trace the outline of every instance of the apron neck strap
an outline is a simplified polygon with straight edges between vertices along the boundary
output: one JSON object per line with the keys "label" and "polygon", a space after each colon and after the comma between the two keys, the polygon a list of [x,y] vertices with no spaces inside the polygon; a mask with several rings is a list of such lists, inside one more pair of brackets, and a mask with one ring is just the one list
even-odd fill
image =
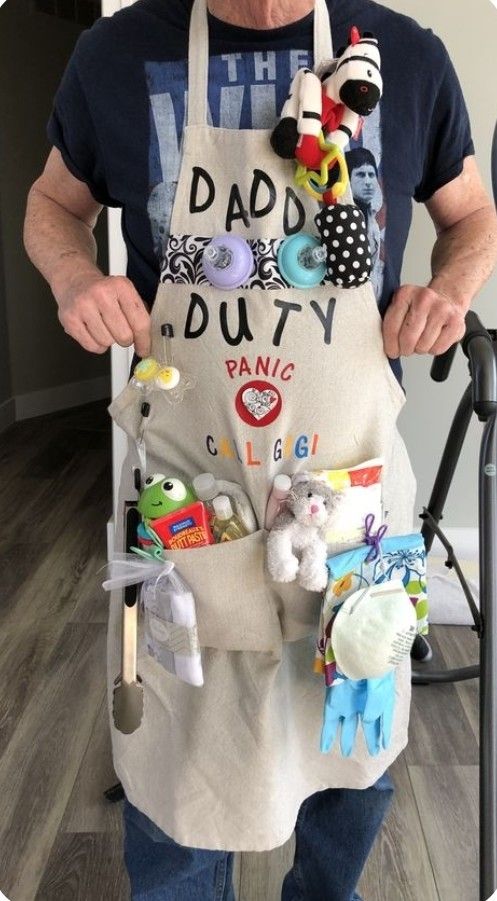
{"label": "apron neck strap", "polygon": [[[205,125],[207,121],[207,105],[209,48],[207,6],[206,0],[194,0],[190,22],[188,68],[188,125]],[[333,48],[329,14],[326,0],[316,0],[314,14],[314,64],[315,68],[324,61],[333,57]]]}
{"label": "apron neck strap", "polygon": [[314,12],[314,33],[313,42],[314,64],[314,70],[317,70],[322,63],[333,58],[333,45],[329,12],[326,0],[316,0]]}

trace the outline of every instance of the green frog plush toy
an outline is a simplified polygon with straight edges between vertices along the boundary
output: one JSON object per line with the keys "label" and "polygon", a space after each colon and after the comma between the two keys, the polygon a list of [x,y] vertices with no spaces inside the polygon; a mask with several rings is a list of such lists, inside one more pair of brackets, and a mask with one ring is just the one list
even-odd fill
{"label": "green frog plush toy", "polygon": [[148,528],[153,526],[153,521],[188,506],[196,501],[196,497],[192,489],[176,478],[171,478],[159,473],[146,478],[144,487],[141,492],[137,507],[142,517],[142,522],[138,528],[138,538],[141,548],[147,548],[158,541],[156,537]]}
{"label": "green frog plush toy", "polygon": [[154,474],[146,479],[145,486],[141,492],[138,504],[138,510],[141,514],[145,525],[149,521],[166,515],[187,506],[196,501],[196,497],[193,491],[178,479],[166,477],[162,474]]}

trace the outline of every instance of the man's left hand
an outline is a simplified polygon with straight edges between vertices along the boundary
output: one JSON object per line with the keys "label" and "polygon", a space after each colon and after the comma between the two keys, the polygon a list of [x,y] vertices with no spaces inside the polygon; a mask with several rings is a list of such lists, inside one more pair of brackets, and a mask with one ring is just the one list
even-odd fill
{"label": "man's left hand", "polygon": [[463,338],[465,331],[465,311],[447,297],[430,288],[411,285],[403,285],[396,291],[383,319],[382,330],[385,353],[393,359],[403,356],[408,356],[414,353],[438,355],[443,353],[451,346]]}

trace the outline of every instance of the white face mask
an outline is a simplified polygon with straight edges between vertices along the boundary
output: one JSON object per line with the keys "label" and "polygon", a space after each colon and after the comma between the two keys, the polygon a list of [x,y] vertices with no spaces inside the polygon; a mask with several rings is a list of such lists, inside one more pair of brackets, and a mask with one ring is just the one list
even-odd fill
{"label": "white face mask", "polygon": [[331,640],[338,670],[349,678],[355,680],[381,677],[396,667],[410,652],[416,633],[416,612],[401,580],[393,580],[359,590],[350,595],[339,610],[333,622]]}

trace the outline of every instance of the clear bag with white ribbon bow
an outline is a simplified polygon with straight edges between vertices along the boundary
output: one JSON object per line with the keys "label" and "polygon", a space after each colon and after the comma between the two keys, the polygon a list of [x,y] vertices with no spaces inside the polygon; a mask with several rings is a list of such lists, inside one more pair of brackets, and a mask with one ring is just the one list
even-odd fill
{"label": "clear bag with white ribbon bow", "polygon": [[108,578],[102,583],[105,590],[119,589],[129,585],[142,583],[140,602],[144,618],[144,636],[148,653],[170,673],[190,684],[197,686],[203,685],[203,677],[200,648],[198,640],[195,601],[193,594],[189,586],[176,570],[174,564],[170,561],[148,558],[132,554],[117,554],[107,566]]}

